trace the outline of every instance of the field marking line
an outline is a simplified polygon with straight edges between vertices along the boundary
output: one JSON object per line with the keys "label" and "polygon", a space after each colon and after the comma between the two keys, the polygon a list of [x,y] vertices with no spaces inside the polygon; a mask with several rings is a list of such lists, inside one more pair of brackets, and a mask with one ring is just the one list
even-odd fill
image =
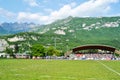
{"label": "field marking line", "polygon": [[115,70],[111,68],[99,61],[96,62],[98,62],[104,66],[104,67],[113,72],[119,75],[120,77],[120,73]]}

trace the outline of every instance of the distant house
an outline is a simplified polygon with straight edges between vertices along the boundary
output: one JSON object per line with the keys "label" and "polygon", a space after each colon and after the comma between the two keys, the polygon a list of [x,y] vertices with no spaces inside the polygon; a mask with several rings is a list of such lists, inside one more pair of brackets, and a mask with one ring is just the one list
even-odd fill
{"label": "distant house", "polygon": [[0,58],[10,58],[10,55],[5,53],[0,53]]}
{"label": "distant house", "polygon": [[26,59],[30,58],[30,55],[25,53],[21,54],[22,53],[17,53],[16,55],[15,53],[15,58],[19,58]]}

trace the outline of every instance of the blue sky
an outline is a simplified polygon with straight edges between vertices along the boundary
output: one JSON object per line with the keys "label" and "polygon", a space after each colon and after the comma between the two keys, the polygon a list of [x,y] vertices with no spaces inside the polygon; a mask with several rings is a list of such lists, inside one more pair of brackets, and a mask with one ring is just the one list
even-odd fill
{"label": "blue sky", "polygon": [[55,21],[55,20],[67,18],[68,16],[79,17],[94,17],[111,16],[120,16],[120,0],[0,0],[0,23],[5,22],[33,22],[39,24],[47,24]]}

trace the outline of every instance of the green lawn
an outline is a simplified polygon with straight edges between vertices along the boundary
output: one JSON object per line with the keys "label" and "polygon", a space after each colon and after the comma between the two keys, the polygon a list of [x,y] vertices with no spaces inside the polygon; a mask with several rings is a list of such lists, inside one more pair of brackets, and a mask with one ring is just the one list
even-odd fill
{"label": "green lawn", "polygon": [[[120,80],[120,61],[97,61],[73,60],[38,60],[20,59],[0,59],[0,80]],[[102,65],[103,64],[105,65]],[[106,66],[108,67],[105,67]]]}

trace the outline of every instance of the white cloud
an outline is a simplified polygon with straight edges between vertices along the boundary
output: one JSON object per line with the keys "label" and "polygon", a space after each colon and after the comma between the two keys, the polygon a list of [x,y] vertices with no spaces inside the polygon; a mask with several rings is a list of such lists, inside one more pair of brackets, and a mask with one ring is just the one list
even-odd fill
{"label": "white cloud", "polygon": [[50,13],[53,11],[53,10],[49,8],[45,8],[44,11]]}
{"label": "white cloud", "polygon": [[39,15],[41,14],[35,13],[36,14],[25,12],[19,12],[18,17],[17,16],[18,21],[19,21],[23,22],[21,21],[25,22],[23,21],[30,22],[35,20],[36,22],[38,20],[40,16]]}
{"label": "white cloud", "polygon": [[[58,19],[62,19],[67,17],[70,16],[80,17],[89,16],[102,16],[107,15],[112,8],[111,9],[111,4],[114,3],[116,3],[120,1],[118,0],[91,0],[87,1],[77,6],[76,7],[76,3],[73,2],[73,3],[65,5],[58,10],[53,11],[51,10],[49,15],[42,15],[38,13],[32,13],[20,12],[18,15],[17,19],[20,21],[30,21],[37,22],[41,24],[41,23],[43,24],[50,23]],[[32,1],[36,1],[34,0],[29,0]],[[47,9],[46,10],[47,12]]]}
{"label": "white cloud", "polygon": [[0,16],[4,17],[8,19],[14,18],[15,16],[15,14],[6,10],[2,8],[0,8]]}
{"label": "white cloud", "polygon": [[66,5],[64,6],[60,9],[61,10],[51,12],[50,16],[51,18],[60,19],[67,17],[72,13],[70,13],[72,10],[70,5]]}
{"label": "white cloud", "polygon": [[69,5],[66,5],[62,7],[59,11],[55,11],[51,12],[51,14],[47,16],[43,15],[39,13],[35,13],[23,12],[19,12],[17,19],[17,20],[21,22],[26,22],[24,21],[29,22],[39,22],[41,24],[47,24],[52,22],[58,19],[62,19],[69,16],[71,14],[68,14],[68,11],[72,9],[71,8]]}
{"label": "white cloud", "polygon": [[30,5],[32,7],[34,7],[39,6],[39,5],[36,0],[23,0]]}
{"label": "white cloud", "polygon": [[78,4],[75,2],[73,2],[70,4],[72,8],[73,7],[74,7]]}
{"label": "white cloud", "polygon": [[98,16],[103,15],[108,13],[111,8],[110,5],[111,3],[115,3],[119,1],[117,0],[89,0],[89,1],[82,4],[73,9],[72,8],[71,15],[76,16]]}
{"label": "white cloud", "polygon": [[44,16],[39,13],[35,13],[23,12],[19,12],[17,18],[18,21],[21,22],[33,22],[43,24],[46,22],[46,24],[48,20],[49,22],[49,20],[48,16]]}

